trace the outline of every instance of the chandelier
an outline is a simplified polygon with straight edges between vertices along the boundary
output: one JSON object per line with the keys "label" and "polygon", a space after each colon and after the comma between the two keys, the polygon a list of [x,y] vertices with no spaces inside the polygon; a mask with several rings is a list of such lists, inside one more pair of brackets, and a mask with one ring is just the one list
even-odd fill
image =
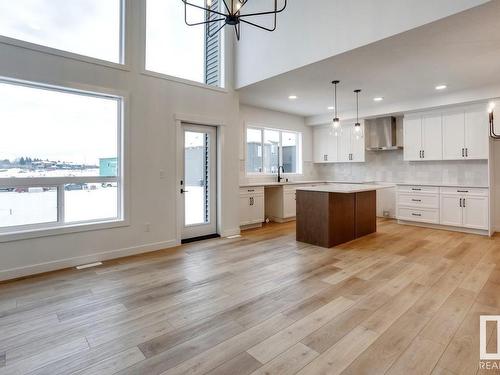
{"label": "chandelier", "polygon": [[[269,11],[243,13],[242,11],[249,0],[205,0],[205,6],[198,5],[193,3],[188,0],[180,0],[184,3],[185,11],[185,22],[187,26],[205,25],[223,21],[222,25],[211,32],[209,27],[208,37],[211,37],[224,28],[225,25],[233,26],[236,34],[237,40],[240,40],[240,25],[243,23],[271,32],[276,30],[277,14],[285,10],[287,4],[287,0],[283,0],[283,6],[278,9],[278,0],[274,0],[274,9]],[[200,9],[205,11],[205,22],[189,23],[187,19],[187,10],[188,6]],[[272,27],[266,27],[247,20],[250,18],[264,15],[274,15],[274,22]],[[223,4],[222,9],[218,8],[221,2]]]}

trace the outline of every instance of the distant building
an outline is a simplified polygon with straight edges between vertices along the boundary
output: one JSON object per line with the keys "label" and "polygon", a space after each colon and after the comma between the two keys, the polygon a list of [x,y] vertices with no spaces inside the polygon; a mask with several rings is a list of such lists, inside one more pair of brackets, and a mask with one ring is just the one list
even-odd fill
{"label": "distant building", "polygon": [[100,158],[99,161],[99,176],[104,177],[112,177],[117,176],[117,158],[115,157],[113,158]]}

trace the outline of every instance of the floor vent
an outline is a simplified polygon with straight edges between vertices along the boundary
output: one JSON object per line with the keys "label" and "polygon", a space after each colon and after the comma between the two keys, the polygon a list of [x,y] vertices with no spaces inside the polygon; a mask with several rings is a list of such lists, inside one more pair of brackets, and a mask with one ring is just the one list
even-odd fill
{"label": "floor vent", "polygon": [[94,262],[96,263],[91,263],[83,265],[76,266],[76,269],[80,270],[88,268],[95,267],[99,266],[103,264],[102,262]]}

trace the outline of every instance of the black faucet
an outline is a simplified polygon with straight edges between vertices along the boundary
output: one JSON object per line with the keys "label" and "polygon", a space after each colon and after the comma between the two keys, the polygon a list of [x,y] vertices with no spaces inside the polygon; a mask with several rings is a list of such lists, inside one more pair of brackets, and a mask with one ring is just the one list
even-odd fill
{"label": "black faucet", "polygon": [[282,178],[280,171],[284,174],[285,173],[284,168],[283,166],[278,166],[278,183],[280,183],[284,178],[283,176]]}

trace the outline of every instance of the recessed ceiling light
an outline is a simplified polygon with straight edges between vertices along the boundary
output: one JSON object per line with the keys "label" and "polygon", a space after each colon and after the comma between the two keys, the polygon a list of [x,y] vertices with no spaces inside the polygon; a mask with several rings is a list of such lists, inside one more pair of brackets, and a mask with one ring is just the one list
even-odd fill
{"label": "recessed ceiling light", "polygon": [[442,84],[444,85],[439,85],[434,88],[437,90],[443,90],[447,88],[447,85],[446,85]]}
{"label": "recessed ceiling light", "polygon": [[383,99],[385,98],[381,97],[376,97],[372,99],[377,102],[384,100]]}
{"label": "recessed ceiling light", "polygon": [[297,96],[295,95],[291,95],[288,97],[290,100],[294,100],[297,99]]}
{"label": "recessed ceiling light", "polygon": [[332,106],[327,107],[328,110],[334,110],[334,107]]}

